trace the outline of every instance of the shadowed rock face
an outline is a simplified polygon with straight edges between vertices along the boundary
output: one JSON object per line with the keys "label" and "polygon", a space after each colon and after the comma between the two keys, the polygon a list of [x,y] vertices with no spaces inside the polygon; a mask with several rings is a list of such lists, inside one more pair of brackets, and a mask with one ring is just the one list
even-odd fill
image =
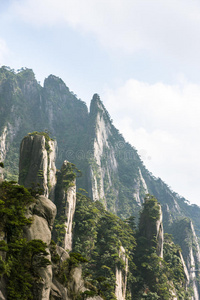
{"label": "shadowed rock face", "polygon": [[200,298],[200,286],[198,278],[200,271],[200,250],[198,240],[194,229],[193,224],[190,219],[184,218],[179,220],[178,220],[173,224],[172,225],[170,229],[170,233],[172,233],[176,241],[180,246],[182,250],[182,252],[183,258],[185,262],[185,266],[184,270],[186,269],[185,273],[187,273],[187,282],[192,286],[194,293],[192,299],[193,300],[199,300]]}
{"label": "shadowed rock face", "polygon": [[65,218],[65,223],[64,221],[65,229],[65,234],[63,238],[62,245],[63,249],[71,251],[72,249],[72,231],[73,219],[75,211],[76,205],[76,181],[75,179],[71,181],[70,185],[66,190],[66,182],[65,184],[66,179],[64,175],[69,163],[67,160],[65,160],[60,171],[59,173],[58,171],[58,177],[55,196],[55,202],[58,208],[58,215],[60,214],[64,216]]}
{"label": "shadowed rock face", "polygon": [[[139,227],[140,227],[140,231],[141,235],[148,239],[149,247],[156,247],[156,253],[159,257],[163,258],[163,243],[164,239],[163,234],[164,234],[163,230],[162,217],[162,211],[161,207],[159,203],[154,203],[151,208],[145,209],[141,215]],[[156,217],[151,215],[154,211],[154,214],[156,210],[158,212],[157,213]],[[148,198],[147,201],[148,203]]]}
{"label": "shadowed rock face", "polygon": [[[69,256],[65,249],[72,250],[72,224],[76,203],[76,185],[75,180],[71,182],[71,186],[65,189],[64,179],[62,175],[69,162],[65,160],[60,172],[58,184],[56,178],[55,155],[56,145],[54,141],[46,141],[43,135],[37,134],[25,137],[22,141],[20,150],[19,183],[27,187],[31,187],[32,183],[37,184],[44,190],[43,195],[38,196],[35,200],[35,202],[30,204],[27,208],[26,217],[32,219],[31,225],[24,228],[24,236],[28,241],[35,240],[41,240],[47,244],[46,250],[48,254],[46,258],[53,263],[45,267],[39,267],[38,272],[42,280],[38,283],[34,283],[33,292],[33,299],[36,300],[70,300],[75,299],[73,295],[85,291],[84,282],[82,278],[82,269],[78,267],[72,269],[70,275],[67,286],[61,284],[56,278],[55,274],[56,266],[51,260],[50,246],[51,240],[51,231],[53,227],[57,211],[56,205],[51,200],[58,202],[65,203],[64,211],[66,218],[66,232],[64,238],[64,249],[57,245],[55,251],[60,259],[58,264],[63,263]],[[96,297],[90,297],[89,299],[104,300],[98,296]],[[55,196],[55,187],[57,192]],[[56,195],[56,200],[54,199]]]}
{"label": "shadowed rock face", "polygon": [[51,140],[46,142],[45,137],[46,136],[38,135],[31,136],[31,135],[24,138],[21,143],[20,151],[19,174],[19,183],[27,187],[32,187],[33,184],[36,185],[38,184],[44,191],[43,195],[54,201],[54,193],[56,182],[55,152],[56,146],[56,142]]}

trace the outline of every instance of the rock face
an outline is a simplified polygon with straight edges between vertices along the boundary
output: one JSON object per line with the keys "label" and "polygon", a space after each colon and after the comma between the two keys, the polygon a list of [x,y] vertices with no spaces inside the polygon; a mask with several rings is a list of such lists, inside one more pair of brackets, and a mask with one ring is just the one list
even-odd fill
{"label": "rock face", "polygon": [[162,215],[161,205],[154,201],[149,202],[149,197],[147,197],[146,200],[147,206],[146,204],[146,209],[144,209],[141,215],[140,220],[139,228],[141,236],[145,237],[149,243],[149,247],[156,247],[156,253],[159,257],[163,258],[163,243],[164,239],[163,235],[165,234],[163,232]]}
{"label": "rock face", "polygon": [[141,195],[143,194],[141,193],[146,194],[150,193],[148,191],[148,189],[146,183],[143,177],[140,168],[139,170],[139,175],[137,179],[135,180],[135,184],[133,196],[137,203],[140,205],[143,203],[144,199]]}
{"label": "rock face", "polygon": [[118,165],[115,157],[114,150],[113,146],[109,144],[109,138],[111,135],[111,125],[107,113],[100,100],[98,95],[94,95],[91,105],[90,109],[92,120],[95,124],[93,135],[93,140],[92,145],[93,151],[93,157],[90,162],[91,189],[90,194],[91,197],[94,201],[99,200],[103,201],[105,206],[109,208],[109,204],[106,200],[106,194],[109,189],[113,189],[116,199],[117,197],[117,192],[114,188],[113,184],[112,179],[116,174]]}
{"label": "rock face", "polygon": [[0,137],[0,161],[4,162],[3,161],[5,160],[7,149],[8,146],[6,142],[7,132],[7,127],[6,127],[2,129],[4,130],[3,131]]}
{"label": "rock face", "polygon": [[[194,293],[192,300],[199,300],[200,298],[200,287],[198,279],[197,279],[200,273],[200,251],[198,242],[196,234],[192,223],[189,219],[184,218],[180,220],[175,222],[171,227],[171,232],[173,235],[177,244],[179,244],[182,250],[182,253],[188,273],[187,277],[189,277],[189,284],[192,286]],[[180,232],[181,229],[181,234]]]}
{"label": "rock face", "polygon": [[[35,203],[30,206],[28,210],[27,217],[32,217],[33,221],[30,227],[25,227],[24,232],[24,237],[29,241],[36,239],[41,240],[46,243],[49,248],[51,240],[51,232],[54,221],[56,214],[56,207],[52,201],[43,196],[40,196]],[[52,266],[48,265],[47,267],[39,268],[38,272],[42,279],[40,283],[35,285],[34,292],[34,299],[43,300],[49,300],[50,293],[52,280]],[[49,251],[47,250],[50,254],[46,257],[51,261],[51,256]]]}
{"label": "rock face", "polygon": [[155,196],[164,208],[163,213],[163,222],[165,229],[176,217],[185,216],[191,218],[198,236],[200,236],[200,208],[196,206],[194,215],[194,209],[185,199],[174,193],[170,189],[162,180],[153,176],[144,166],[135,148],[126,142],[120,133],[113,125],[110,117],[98,95],[95,94],[91,102],[90,113],[84,103],[74,95],[60,78],[51,75],[45,80],[43,88],[36,80],[33,71],[29,69],[23,69],[17,72],[3,66],[0,70],[0,142],[1,160],[5,160],[5,178],[16,180],[18,173],[18,151],[20,142],[27,132],[48,130],[56,139],[58,143],[57,167],[60,168],[66,158],[77,166],[82,171],[83,176],[77,180],[77,185],[87,190],[94,200],[100,199],[108,210],[125,219],[132,215],[138,214],[147,192]]}
{"label": "rock face", "polygon": [[[32,182],[40,184],[44,191],[43,195],[37,196],[36,201],[28,207],[26,217],[33,220],[30,226],[24,228],[24,236],[28,241],[35,240],[41,240],[47,244],[47,251],[49,256],[45,257],[51,261],[51,235],[57,211],[55,204],[51,200],[47,198],[48,195],[59,205],[62,216],[65,220],[63,225],[66,229],[63,242],[64,249],[56,245],[56,257],[59,257],[59,263],[57,267],[54,263],[45,267],[39,268],[38,272],[42,279],[39,283],[34,284],[33,295],[33,299],[38,300],[60,299],[61,300],[72,300],[74,296],[86,290],[82,276],[82,269],[79,267],[73,268],[70,273],[67,286],[63,285],[57,280],[56,275],[58,272],[58,267],[68,259],[70,255],[64,250],[72,250],[72,225],[76,202],[76,184],[75,179],[71,180],[72,171],[69,167],[73,166],[68,161],[64,161],[63,165],[58,175],[58,183],[56,179],[55,156],[55,142],[46,140],[44,135],[38,134],[34,134],[24,138],[21,144],[20,153],[20,173],[19,183],[24,185],[29,188]],[[100,300],[103,298],[99,297]]]}
{"label": "rock face", "polygon": [[[70,177],[69,179],[70,174],[68,174],[68,166],[72,165],[68,161],[64,161],[63,165],[59,173],[58,174],[58,180],[56,188],[56,204],[58,208],[58,215],[65,219],[64,224],[63,224],[65,228],[65,232],[62,243],[62,247],[66,250],[72,251],[72,231],[73,219],[75,211],[76,203],[76,181],[75,179],[70,181]],[[68,181],[68,184],[65,182]]]}
{"label": "rock face", "polygon": [[[8,145],[8,143],[6,143],[7,131],[7,127],[6,127],[2,129],[4,130],[3,131],[0,137],[0,160],[2,163],[5,159],[7,151]],[[3,175],[3,170],[4,169],[0,168],[0,181],[3,180],[4,176]]]}
{"label": "rock face", "polygon": [[48,199],[48,197],[52,200],[54,200],[55,187],[56,183],[56,173],[55,160],[56,142],[51,140],[46,140],[45,135],[34,134],[36,135],[30,135],[24,138],[22,141],[20,149],[19,177],[19,183],[27,187],[32,187],[33,184],[38,185],[44,190],[44,194]]}
{"label": "rock face", "polygon": [[162,217],[162,213],[161,206],[160,207],[160,214],[159,212],[160,217],[156,222],[156,238],[158,242],[157,249],[157,255],[162,258],[163,258],[163,239],[164,241],[163,233],[164,235],[163,229],[163,225],[162,221],[163,221]]}
{"label": "rock face", "polygon": [[[130,205],[132,210],[137,211],[144,200],[145,194],[148,190],[140,168],[130,160],[137,158],[136,152],[125,141],[113,125],[110,119],[110,117],[106,109],[97,94],[95,94],[91,102],[90,109],[90,126],[91,130],[90,135],[92,137],[90,146],[89,175],[90,182],[88,183],[90,196],[94,201],[99,200],[104,204],[105,208],[121,217],[128,216],[129,214],[128,210],[126,210],[127,204]],[[129,179],[126,173],[132,173]]]}
{"label": "rock face", "polygon": [[[96,93],[91,101],[90,114],[84,102],[71,93],[62,80],[55,76],[51,75],[46,79],[43,87],[38,84],[32,70],[24,69],[17,73],[2,66],[0,73],[0,161],[5,161],[5,178],[17,179],[18,151],[22,137],[34,130],[43,131],[47,128],[58,141],[59,150],[57,160],[59,168],[65,158],[75,163],[85,176],[76,181],[78,185],[86,189],[94,200],[100,200],[108,210],[125,219],[132,215],[138,215],[146,193],[150,193],[157,198],[163,208],[163,223],[166,230],[179,217],[186,216],[192,219],[197,235],[200,236],[200,208],[188,204],[186,200],[175,193],[160,179],[153,176],[144,166],[135,148],[126,142],[120,133],[113,125],[109,115],[99,97]],[[44,190],[44,196],[54,201],[54,192],[56,184],[55,153],[56,146],[53,141],[46,141],[44,136],[26,136],[21,145],[20,174],[19,183],[29,187],[34,183],[40,185]],[[62,191],[65,211],[67,231],[65,237],[65,249],[71,249],[71,232],[73,213],[75,202],[75,187],[70,187],[68,192]],[[189,247],[183,254],[184,260],[189,261],[187,265],[191,279],[194,283],[195,298],[199,289],[195,274],[198,274],[198,252]],[[159,220],[148,235],[156,233],[158,255],[162,257],[162,226]],[[43,216],[39,215],[40,208],[35,214],[35,222],[39,222],[45,215],[43,208]],[[48,225],[43,220],[43,231]],[[190,267],[195,263],[195,270],[190,271]],[[30,237],[36,234],[29,232]],[[46,238],[49,242],[49,234]]]}
{"label": "rock face", "polygon": [[127,283],[128,265],[128,259],[125,254],[125,250],[121,245],[119,252],[119,256],[123,261],[125,265],[124,270],[120,269],[121,268],[116,267],[116,282],[115,295],[118,300],[126,300],[126,291]]}

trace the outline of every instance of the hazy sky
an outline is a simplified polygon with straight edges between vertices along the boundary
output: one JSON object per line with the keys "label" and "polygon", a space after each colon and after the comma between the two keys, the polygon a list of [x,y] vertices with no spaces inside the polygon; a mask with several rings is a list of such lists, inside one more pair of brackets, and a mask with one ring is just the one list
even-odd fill
{"label": "hazy sky", "polygon": [[23,67],[32,68],[36,75],[37,80],[43,84],[44,78],[51,74],[61,77],[69,88],[89,105],[93,94],[98,93],[114,121],[115,125],[129,142],[138,149],[142,159],[147,167],[156,177],[160,177],[176,192],[183,196],[191,202],[200,205],[200,62],[200,2],[195,0],[46,0],[0,0],[0,65],[6,65],[16,69]]}

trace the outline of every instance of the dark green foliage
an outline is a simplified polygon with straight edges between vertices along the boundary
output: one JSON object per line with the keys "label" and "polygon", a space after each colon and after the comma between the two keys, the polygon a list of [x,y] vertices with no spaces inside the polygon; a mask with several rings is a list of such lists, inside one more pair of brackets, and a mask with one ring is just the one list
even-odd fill
{"label": "dark green foliage", "polygon": [[60,257],[57,252],[56,249],[56,244],[54,240],[51,240],[50,247],[51,259],[52,263],[57,264],[59,261],[60,263]]}
{"label": "dark green foliage", "polygon": [[33,299],[32,291],[33,285],[35,281],[40,282],[40,277],[38,271],[39,267],[45,267],[51,262],[45,257],[49,254],[46,251],[47,245],[40,240],[33,240],[29,242],[23,238],[23,227],[31,224],[31,219],[25,218],[25,214],[28,205],[32,203],[34,199],[26,188],[11,182],[4,181],[0,186],[0,212],[1,226],[0,230],[5,233],[6,243],[3,239],[0,243],[0,249],[1,253],[5,253],[5,259],[0,258],[0,275],[5,277],[7,281],[7,286],[8,300],[28,300]]}
{"label": "dark green foliage", "polygon": [[16,239],[16,237],[21,237],[23,227],[31,223],[31,220],[27,219],[25,216],[26,209],[28,204],[33,203],[34,199],[31,195],[27,189],[22,186],[8,182],[4,181],[0,186],[0,213],[1,225],[6,234],[8,242],[12,241]]}
{"label": "dark green foliage", "polygon": [[45,256],[49,255],[46,251],[47,245],[40,240],[33,240],[29,242],[23,239],[8,244],[9,249],[7,253],[6,262],[10,267],[10,272],[6,274],[8,279],[8,284],[7,288],[8,292],[8,299],[11,300],[17,299],[18,300],[26,300],[33,299],[33,286],[35,281],[39,282],[41,279],[38,270],[47,266],[50,262]]}
{"label": "dark green foliage", "polygon": [[184,273],[183,266],[181,259],[181,248],[173,243],[172,236],[168,234],[165,234],[164,239],[164,256],[163,258],[166,263],[166,267],[168,272],[168,279],[173,282],[173,284],[177,292],[179,299],[190,299],[190,294],[191,290],[189,289],[187,293],[186,290],[186,280],[187,280]]}
{"label": "dark green foliage", "polygon": [[77,195],[77,206],[74,220],[75,224],[74,235],[74,242],[73,249],[79,252],[87,258],[88,260],[84,267],[84,276],[86,281],[96,288],[97,293],[104,296],[107,299],[115,299],[115,277],[116,267],[117,267],[125,271],[125,264],[123,260],[119,255],[120,247],[122,244],[125,249],[125,256],[129,257],[130,266],[134,268],[134,264],[132,261],[132,255],[135,245],[134,232],[126,223],[116,216],[106,211],[101,203],[97,201],[93,203],[89,198],[79,193]]}
{"label": "dark green foliage", "polygon": [[3,162],[0,162],[0,167],[3,168],[4,168],[4,166]]}
{"label": "dark green foliage", "polygon": [[160,209],[156,199],[149,195],[144,203],[140,218],[139,229],[136,240],[137,244],[134,260],[137,267],[133,273],[136,279],[132,286],[135,297],[134,299],[158,299],[167,300],[172,298],[172,291],[176,293],[178,299],[191,299],[191,295],[189,290],[186,290],[186,279],[184,273],[183,266],[180,257],[180,247],[176,246],[169,235],[165,235],[164,250],[164,255],[163,259],[157,255],[157,245],[159,241],[156,238],[155,231],[150,228],[155,226],[155,222],[160,218]]}
{"label": "dark green foliage", "polygon": [[179,218],[169,227],[168,232],[172,234],[174,238],[174,239],[181,249],[182,251],[183,257],[189,257],[191,254],[191,250],[194,257],[194,264],[190,267],[197,271],[195,273],[196,281],[196,285],[199,291],[200,289],[199,279],[200,271],[200,266],[198,256],[199,258],[199,248],[197,239],[194,232],[193,226],[190,219],[186,218]]}
{"label": "dark green foliage", "polygon": [[160,215],[161,211],[161,208],[157,201],[157,200],[154,196],[148,195],[145,197],[145,201],[143,204],[143,208],[140,214],[140,216],[139,229],[142,234],[142,235],[147,237],[148,234],[149,229],[150,231],[149,233],[156,234],[156,221],[159,220]]}
{"label": "dark green foliage", "polygon": [[53,272],[55,277],[63,286],[67,288],[68,292],[68,295],[70,299],[79,300],[85,299],[86,295],[87,294],[81,293],[81,290],[75,291],[72,284],[73,280],[73,276],[74,274],[75,268],[78,268],[78,272],[82,273],[81,272],[81,265],[87,262],[88,262],[80,253],[72,252],[69,254],[69,258],[63,261],[62,261],[59,256],[59,259],[55,261],[55,254],[56,252],[54,247],[56,247],[56,246],[53,241],[52,241],[50,249],[52,257],[52,261],[54,261],[53,268]]}
{"label": "dark green foliage", "polygon": [[40,187],[40,184],[39,183],[37,184],[32,183],[31,188],[28,188],[28,190],[32,197],[37,198],[38,198],[39,195],[43,195],[44,193],[44,189]]}

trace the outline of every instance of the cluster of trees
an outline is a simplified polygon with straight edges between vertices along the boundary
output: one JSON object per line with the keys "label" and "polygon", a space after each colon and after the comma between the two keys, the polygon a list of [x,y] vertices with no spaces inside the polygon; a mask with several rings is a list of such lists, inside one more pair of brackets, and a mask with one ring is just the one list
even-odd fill
{"label": "cluster of trees", "polygon": [[[159,257],[156,250],[158,241],[153,233],[150,242],[145,233],[145,226],[153,226],[160,217],[160,206],[155,198],[149,195],[143,205],[140,216],[138,230],[135,224],[135,218],[132,216],[124,220],[105,210],[104,206],[98,201],[94,202],[88,197],[85,189],[77,193],[77,203],[74,220],[73,251],[68,259],[59,266],[60,270],[57,275],[58,280],[67,287],[71,270],[82,263],[84,281],[88,290],[79,295],[77,299],[86,299],[87,296],[98,295],[108,300],[116,300],[115,292],[116,284],[116,269],[121,270],[123,279],[127,276],[126,300],[136,299],[167,300],[173,298],[173,293],[178,299],[191,300],[191,290],[187,288],[187,284],[180,256],[181,249],[173,243],[171,235],[166,234],[164,240],[163,258]],[[11,182],[3,181],[0,186],[0,232],[4,234],[3,238],[0,242],[0,276],[7,280],[8,299],[27,300],[33,298],[34,282],[41,280],[37,269],[46,266],[50,263],[60,263],[60,259],[55,250],[55,241],[51,244],[52,262],[47,259],[47,245],[40,240],[33,240],[29,242],[23,237],[23,227],[31,225],[32,219],[26,218],[25,213],[28,205],[36,201],[31,192],[22,186]],[[69,163],[63,169],[60,175],[60,183],[65,192],[73,185],[78,171],[74,165]],[[62,240],[62,235],[65,230],[62,210],[67,203],[60,203],[58,218],[55,228],[58,242]],[[123,246],[123,256],[119,253]],[[128,258],[128,273],[127,270],[127,262]]]}
{"label": "cluster of trees", "polygon": [[38,268],[46,266],[51,263],[46,257],[48,254],[46,250],[47,246],[43,241],[37,240],[27,241],[23,235],[23,230],[24,226],[28,226],[32,223],[32,219],[24,217],[28,205],[34,202],[35,200],[27,189],[20,185],[18,185],[14,182],[8,182],[4,181],[0,186],[0,232],[3,238],[0,242],[0,275],[7,283],[7,289],[8,299],[13,300],[24,300],[33,299],[33,290],[34,282],[42,280],[41,279],[38,272]]}
{"label": "cluster of trees", "polygon": [[151,220],[152,224],[158,220],[160,211],[160,207],[156,199],[152,196],[148,196],[143,206],[140,218],[139,229],[136,229],[133,216],[123,221],[115,215],[106,211],[100,202],[92,202],[89,198],[84,195],[79,193],[77,196],[77,206],[75,216],[74,241],[73,250],[80,253],[89,261],[84,264],[84,273],[85,279],[95,291],[106,299],[115,300],[115,283],[116,268],[121,269],[125,277],[125,263],[119,254],[120,245],[124,247],[129,266],[126,299],[161,299],[165,300],[172,299],[172,294],[176,295],[178,299],[191,299],[191,290],[186,288],[186,280],[180,256],[180,247],[174,244],[170,235],[165,235],[164,244],[164,258],[159,257],[156,250],[158,242],[153,235],[151,244],[144,233],[144,227],[147,220],[145,216]]}

